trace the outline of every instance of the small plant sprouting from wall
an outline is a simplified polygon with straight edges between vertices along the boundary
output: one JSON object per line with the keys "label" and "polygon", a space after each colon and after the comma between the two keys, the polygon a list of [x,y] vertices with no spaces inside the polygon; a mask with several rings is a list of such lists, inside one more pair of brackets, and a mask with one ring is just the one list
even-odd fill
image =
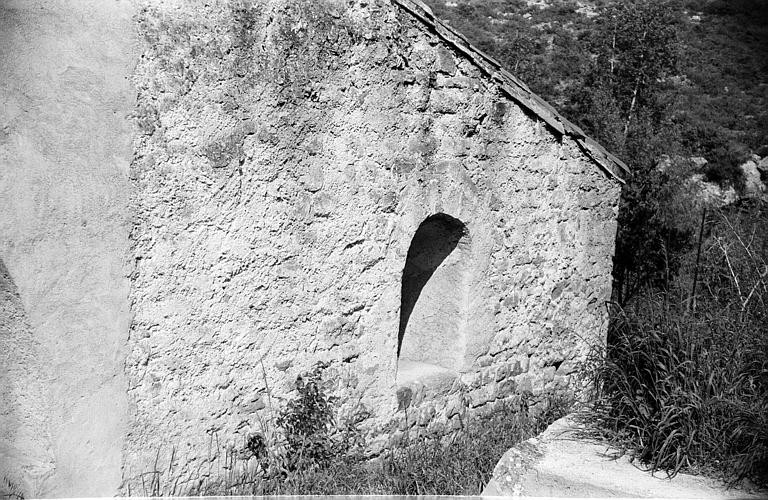
{"label": "small plant sprouting from wall", "polygon": [[322,468],[326,466],[334,455],[335,446],[330,434],[334,421],[332,405],[333,399],[325,395],[321,387],[321,369],[317,366],[313,372],[297,378],[296,384],[299,398],[290,401],[277,418],[276,424],[283,430],[285,442],[284,459],[289,470],[296,470],[302,468]]}

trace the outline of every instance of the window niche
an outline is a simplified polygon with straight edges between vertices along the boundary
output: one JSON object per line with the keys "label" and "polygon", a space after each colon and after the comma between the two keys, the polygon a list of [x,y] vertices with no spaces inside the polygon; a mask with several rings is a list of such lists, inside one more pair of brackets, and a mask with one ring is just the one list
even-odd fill
{"label": "window niche", "polygon": [[422,222],[414,235],[409,248],[402,276],[400,317],[398,337],[398,369],[397,380],[399,385],[443,375],[456,375],[462,365],[466,348],[465,329],[468,299],[469,237],[466,226],[456,218],[441,213],[430,216]]}

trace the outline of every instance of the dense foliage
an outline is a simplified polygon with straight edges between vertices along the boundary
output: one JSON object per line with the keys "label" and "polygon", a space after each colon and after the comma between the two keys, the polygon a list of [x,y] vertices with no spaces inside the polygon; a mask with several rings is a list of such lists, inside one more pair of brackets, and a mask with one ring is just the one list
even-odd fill
{"label": "dense foliage", "polygon": [[[570,119],[582,125],[594,135],[599,135],[601,126],[588,123],[578,95],[606,92],[621,100],[618,125],[625,125],[627,107],[639,77],[641,85],[639,100],[655,101],[668,121],[668,132],[677,135],[677,144],[684,152],[709,158],[717,148],[762,152],[768,130],[768,78],[768,3],[758,0],[599,0],[579,2],[571,0],[546,0],[535,2],[520,0],[427,0],[435,14],[465,34],[476,46],[492,55]],[[606,75],[617,78],[606,88]]]}

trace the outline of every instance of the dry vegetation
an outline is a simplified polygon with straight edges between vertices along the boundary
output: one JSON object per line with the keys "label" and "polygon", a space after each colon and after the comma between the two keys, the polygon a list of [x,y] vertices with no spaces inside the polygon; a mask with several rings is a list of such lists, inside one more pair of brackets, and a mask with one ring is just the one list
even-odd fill
{"label": "dry vegetation", "polygon": [[365,454],[366,443],[362,433],[351,423],[336,421],[334,401],[322,389],[321,372],[317,370],[297,380],[298,395],[272,420],[263,424],[265,432],[253,435],[240,447],[221,447],[216,449],[209,469],[182,480],[172,457],[167,467],[158,467],[141,475],[139,490],[128,490],[129,495],[154,496],[186,495],[293,495],[319,494],[478,495],[489,480],[498,459],[513,445],[541,432],[552,422],[566,413],[568,405],[564,400],[552,398],[530,411],[526,398],[497,406],[490,415],[468,419],[460,430],[446,437],[418,436],[405,432],[398,445],[373,459]]}

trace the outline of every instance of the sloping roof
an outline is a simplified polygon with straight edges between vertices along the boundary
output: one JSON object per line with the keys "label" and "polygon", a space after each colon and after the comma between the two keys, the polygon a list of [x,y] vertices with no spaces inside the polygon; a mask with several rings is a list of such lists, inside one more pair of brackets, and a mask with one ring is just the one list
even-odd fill
{"label": "sloping roof", "polygon": [[493,80],[508,97],[541,119],[552,129],[561,136],[566,135],[574,139],[586,154],[602,169],[610,176],[622,182],[630,172],[626,164],[585,134],[581,128],[566,119],[544,100],[530,90],[526,84],[504,69],[498,61],[470,44],[466,38],[455,30],[435,17],[430,8],[420,0],[392,0],[393,3],[409,13],[445,42],[472,62],[484,73]]}

